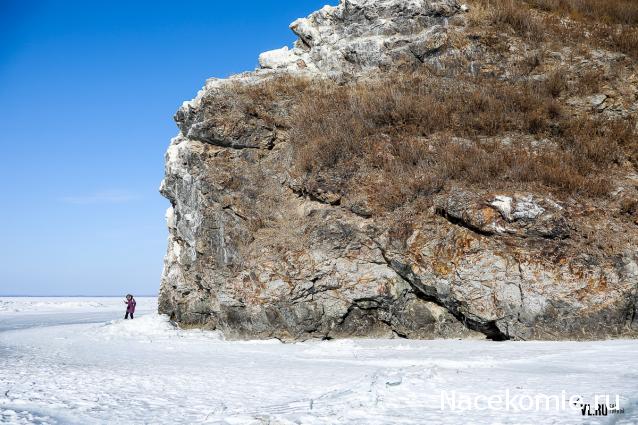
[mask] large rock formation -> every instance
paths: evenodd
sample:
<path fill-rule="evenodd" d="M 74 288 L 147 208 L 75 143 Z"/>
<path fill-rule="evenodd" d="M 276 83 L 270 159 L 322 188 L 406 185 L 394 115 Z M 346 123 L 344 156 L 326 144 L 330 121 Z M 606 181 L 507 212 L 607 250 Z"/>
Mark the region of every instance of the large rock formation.
<path fill-rule="evenodd" d="M 451 38 L 464 31 L 465 7 L 452 0 L 345 0 L 335 7 L 327 6 L 307 18 L 295 21 L 290 28 L 300 37 L 294 46 L 261 54 L 260 69 L 225 80 L 211 79 L 193 101 L 184 103 L 175 117 L 180 130 L 168 148 L 162 194 L 172 202 L 166 215 L 170 236 L 160 292 L 160 310 L 182 325 L 221 329 L 228 338 L 278 338 L 286 340 L 359 336 L 425 338 L 452 337 L 488 337 L 494 339 L 600 338 L 635 334 L 638 275 L 638 241 L 635 223 L 605 213 L 607 207 L 572 198 L 560 199 L 523 188 L 501 191 L 484 187 L 464 188 L 453 184 L 434 195 L 428 210 L 414 211 L 412 225 L 405 231 L 392 215 L 374 217 L 361 204 L 327 190 L 308 191 L 293 173 L 294 147 L 286 127 L 276 121 L 290 107 L 284 90 L 268 104 L 275 119 L 269 120 L 238 103 L 237 93 L 242 87 L 272 82 L 277 76 L 291 74 L 312 79 L 329 77 L 344 81 L 403 64 L 430 63 L 439 67 L 447 57 L 459 57 L 459 49 L 449 48 Z M 613 250 L 590 250 L 584 240 L 591 228 L 619 234 Z M 463 52 L 476 58 L 485 53 L 472 43 Z M 628 176 L 624 191 L 635 191 L 637 181 Z M 484 68 L 497 67 L 487 57 L 482 62 Z"/>

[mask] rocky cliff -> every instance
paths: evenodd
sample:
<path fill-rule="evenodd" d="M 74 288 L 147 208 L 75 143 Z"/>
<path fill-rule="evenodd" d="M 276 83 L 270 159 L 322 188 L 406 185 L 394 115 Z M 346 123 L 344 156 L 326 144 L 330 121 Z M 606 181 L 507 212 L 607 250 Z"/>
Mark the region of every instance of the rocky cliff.
<path fill-rule="evenodd" d="M 287 340 L 314 338 L 365 337 L 533 339 L 600 338 L 637 335 L 638 185 L 635 118 L 638 107 L 634 46 L 614 39 L 620 31 L 635 35 L 635 23 L 577 15 L 534 2 L 472 2 L 464 6 L 453 0 L 343 0 L 290 24 L 298 39 L 293 46 L 261 54 L 258 70 L 224 79 L 210 79 L 194 100 L 184 103 L 175 116 L 180 131 L 168 148 L 161 193 L 172 203 L 166 214 L 169 239 L 160 292 L 160 310 L 182 325 L 221 329 L 228 338 L 276 338 Z"/>

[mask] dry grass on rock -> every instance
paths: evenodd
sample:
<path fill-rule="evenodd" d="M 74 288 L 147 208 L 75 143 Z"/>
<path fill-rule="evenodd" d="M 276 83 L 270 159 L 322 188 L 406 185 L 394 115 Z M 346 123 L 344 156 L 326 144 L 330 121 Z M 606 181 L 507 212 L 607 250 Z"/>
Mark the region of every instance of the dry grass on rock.
<path fill-rule="evenodd" d="M 467 65 L 458 55 L 459 65 L 435 70 L 426 66 L 406 71 L 389 71 L 367 79 L 346 83 L 327 80 L 311 80 L 287 75 L 271 78 L 262 83 L 238 85 L 234 91 L 233 107 L 238 113 L 230 116 L 242 119 L 247 116 L 260 118 L 268 125 L 286 132 L 293 145 L 293 163 L 291 172 L 307 193 L 332 193 L 357 202 L 364 200 L 373 214 L 391 211 L 408 203 L 426 201 L 451 184 L 479 188 L 523 189 L 586 198 L 604 197 L 611 191 L 615 171 L 629 161 L 638 162 L 638 143 L 632 118 L 574 109 L 566 100 L 600 93 L 603 87 L 626 79 L 616 72 L 593 67 L 582 70 L 568 58 L 558 63 L 543 52 L 546 46 L 568 46 L 575 55 L 588 54 L 590 48 L 604 47 L 638 57 L 636 31 L 638 20 L 638 2 L 625 0 L 477 0 L 472 2 L 466 22 L 485 55 L 504 59 L 495 61 L 503 72 L 481 73 L 467 72 Z M 510 52 L 507 45 L 517 39 L 518 47 Z M 562 25 L 565 18 L 578 25 Z"/>
<path fill-rule="evenodd" d="M 494 186 L 533 186 L 538 189 L 590 197 L 604 196 L 610 189 L 609 169 L 624 158 L 625 150 L 637 145 L 629 122 L 590 117 L 564 116 L 554 97 L 565 88 L 549 78 L 545 83 L 512 83 L 486 78 L 468 77 L 449 81 L 433 75 L 414 74 L 395 78 L 382 78 L 343 86 L 324 81 L 310 87 L 300 96 L 291 120 L 292 138 L 296 146 L 296 172 L 312 185 L 331 191 L 347 192 L 372 185 L 377 208 L 392 209 L 408 201 L 437 192 L 450 180 L 469 185 Z"/>

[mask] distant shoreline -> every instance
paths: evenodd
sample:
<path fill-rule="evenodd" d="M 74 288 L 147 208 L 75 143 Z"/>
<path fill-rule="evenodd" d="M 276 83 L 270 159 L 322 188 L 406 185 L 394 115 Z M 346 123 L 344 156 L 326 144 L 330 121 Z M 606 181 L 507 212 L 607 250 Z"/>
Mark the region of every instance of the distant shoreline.
<path fill-rule="evenodd" d="M 0 294 L 0 298 L 105 298 L 124 297 L 124 295 L 71 295 L 15 295 L 17 294 L 8 295 Z M 144 294 L 142 295 L 134 295 L 137 297 L 157 297 L 157 294 L 153 295 Z"/>

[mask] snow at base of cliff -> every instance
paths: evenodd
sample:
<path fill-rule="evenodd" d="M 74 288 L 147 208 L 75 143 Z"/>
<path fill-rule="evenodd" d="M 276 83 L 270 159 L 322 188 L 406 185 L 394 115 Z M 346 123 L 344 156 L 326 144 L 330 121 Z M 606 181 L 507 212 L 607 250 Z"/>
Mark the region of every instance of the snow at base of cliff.
<path fill-rule="evenodd" d="M 625 340 L 594 342 L 505 342 L 442 340 L 336 340 L 283 344 L 278 341 L 225 341 L 219 332 L 176 329 L 165 316 L 143 312 L 133 322 L 120 319 L 121 299 L 96 299 L 86 303 L 76 299 L 58 299 L 55 309 L 44 300 L 2 298 L 3 306 L 12 305 L 0 315 L 0 424 L 99 424 L 112 423 L 151 424 L 200 423 L 231 424 L 420 424 L 424 423 L 463 424 L 577 424 L 638 423 L 638 342 Z M 52 324 L 61 323 L 55 316 L 80 310 L 86 313 L 97 309 L 114 316 L 100 322 L 43 326 L 43 316 Z M 607 409 L 607 416 L 582 416 L 583 405 L 590 404 L 590 412 L 595 414 L 594 396 L 609 396 L 612 404 L 618 399 L 622 413 Z M 17 329 L 4 325 L 16 316 L 42 308 L 36 327 Z"/>

